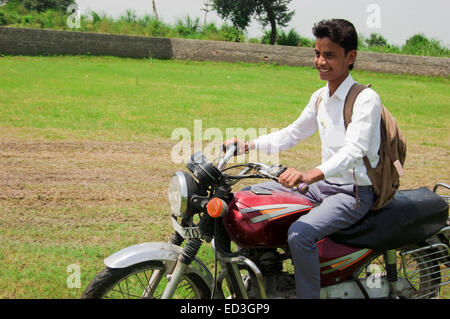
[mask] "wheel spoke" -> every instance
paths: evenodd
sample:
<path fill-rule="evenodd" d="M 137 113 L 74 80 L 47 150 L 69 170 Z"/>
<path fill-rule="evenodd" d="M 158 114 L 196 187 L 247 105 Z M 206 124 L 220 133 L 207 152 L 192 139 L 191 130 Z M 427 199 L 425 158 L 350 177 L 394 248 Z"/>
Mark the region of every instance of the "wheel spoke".
<path fill-rule="evenodd" d="M 400 297 L 409 298 L 430 298 L 439 297 L 440 294 L 441 278 L 445 276 L 440 268 L 439 264 L 432 257 L 434 253 L 426 252 L 427 248 L 414 246 L 407 249 L 405 248 L 399 251 L 397 258 L 397 268 L 398 280 L 401 281 L 404 288 L 399 294 Z M 383 254 L 370 258 L 360 270 L 358 277 L 362 281 L 372 275 L 370 265 L 376 265 L 380 267 L 376 274 L 382 277 L 387 275 L 384 258 Z"/>
<path fill-rule="evenodd" d="M 124 299 L 129 298 L 152 298 L 159 299 L 162 295 L 164 289 L 168 282 L 165 278 L 166 273 L 164 267 L 158 266 L 151 262 L 149 266 L 141 266 L 130 270 L 129 272 L 120 270 L 111 269 L 110 271 L 112 275 L 116 272 L 120 278 L 116 279 L 114 284 L 109 288 L 104 288 L 108 292 L 100 294 L 105 298 L 111 299 L 120 298 Z M 180 298 L 182 299 L 199 298 L 210 295 L 207 291 L 202 292 L 193 279 L 190 278 L 189 275 L 183 275 L 181 282 L 177 287 L 173 296 L 173 298 Z"/>

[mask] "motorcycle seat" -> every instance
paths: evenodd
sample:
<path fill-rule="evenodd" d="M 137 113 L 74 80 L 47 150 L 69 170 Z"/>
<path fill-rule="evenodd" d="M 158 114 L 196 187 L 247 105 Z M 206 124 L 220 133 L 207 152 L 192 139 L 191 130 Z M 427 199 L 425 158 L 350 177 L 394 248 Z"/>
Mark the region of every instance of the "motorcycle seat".
<path fill-rule="evenodd" d="M 329 236 L 333 240 L 339 243 L 357 247 L 369 248 L 377 250 L 384 250 L 400 248 L 406 245 L 420 242 L 434 234 L 447 225 L 448 213 L 448 205 L 446 201 L 428 188 L 424 187 L 419 189 L 403 190 L 397 191 L 392 201 L 378 211 L 370 211 L 365 217 L 355 224 L 347 229 L 341 230 Z"/>

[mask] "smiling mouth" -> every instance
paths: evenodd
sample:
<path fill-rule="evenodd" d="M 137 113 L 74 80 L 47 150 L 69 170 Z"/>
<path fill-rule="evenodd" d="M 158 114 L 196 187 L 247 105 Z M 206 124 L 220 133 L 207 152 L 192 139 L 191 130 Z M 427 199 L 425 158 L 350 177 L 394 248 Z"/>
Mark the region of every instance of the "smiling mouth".
<path fill-rule="evenodd" d="M 321 73 L 326 73 L 332 71 L 330 69 L 326 68 L 318 68 L 318 71 Z"/>

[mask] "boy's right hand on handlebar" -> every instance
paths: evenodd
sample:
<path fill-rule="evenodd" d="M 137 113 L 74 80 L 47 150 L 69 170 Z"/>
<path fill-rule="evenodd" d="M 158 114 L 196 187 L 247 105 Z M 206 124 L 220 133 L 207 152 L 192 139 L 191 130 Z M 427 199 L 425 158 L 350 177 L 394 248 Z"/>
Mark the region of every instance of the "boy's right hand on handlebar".
<path fill-rule="evenodd" d="M 223 151 L 226 152 L 228 148 L 229 145 L 235 144 L 236 148 L 234 155 L 235 156 L 248 152 L 248 145 L 246 148 L 246 142 L 244 141 L 238 140 L 235 136 L 235 138 L 227 140 L 223 143 Z"/>

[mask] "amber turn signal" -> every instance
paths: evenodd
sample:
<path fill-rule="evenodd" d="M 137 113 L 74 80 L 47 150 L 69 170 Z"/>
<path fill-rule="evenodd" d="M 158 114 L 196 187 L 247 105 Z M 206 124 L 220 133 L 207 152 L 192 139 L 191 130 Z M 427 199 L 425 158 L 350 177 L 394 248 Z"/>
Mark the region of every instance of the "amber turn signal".
<path fill-rule="evenodd" d="M 218 198 L 212 198 L 208 203 L 206 207 L 208 213 L 210 217 L 215 218 L 222 217 L 228 210 L 228 205 L 222 199 Z"/>

